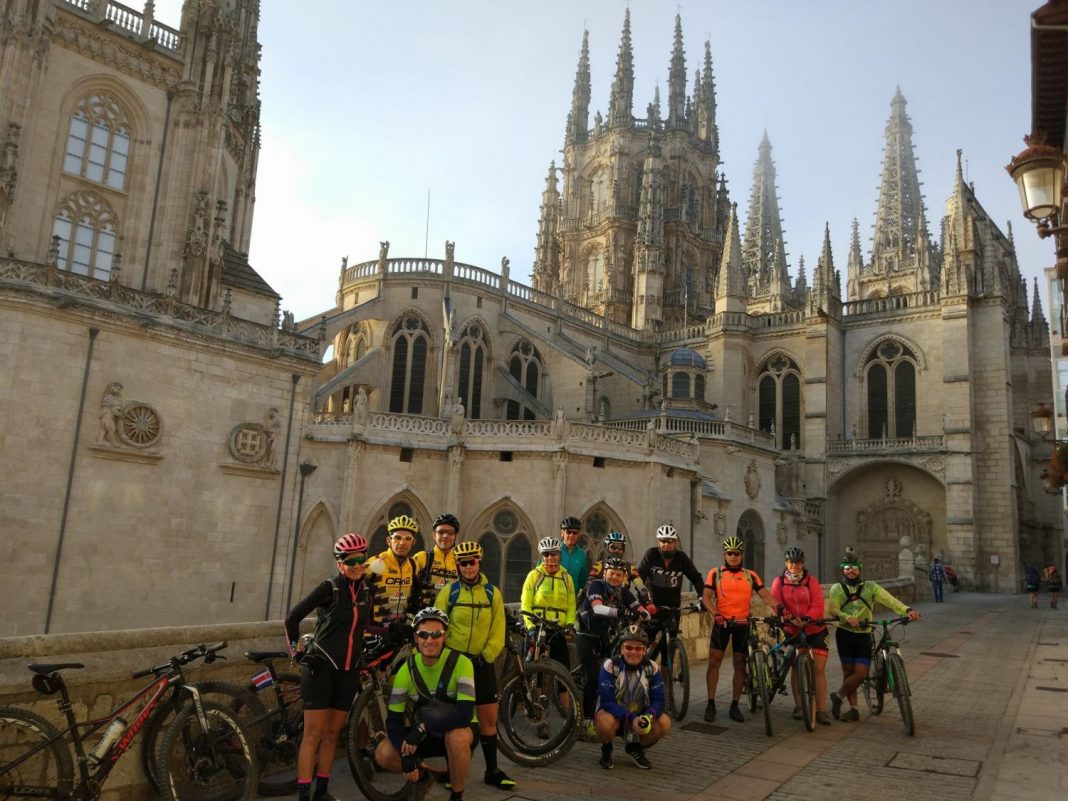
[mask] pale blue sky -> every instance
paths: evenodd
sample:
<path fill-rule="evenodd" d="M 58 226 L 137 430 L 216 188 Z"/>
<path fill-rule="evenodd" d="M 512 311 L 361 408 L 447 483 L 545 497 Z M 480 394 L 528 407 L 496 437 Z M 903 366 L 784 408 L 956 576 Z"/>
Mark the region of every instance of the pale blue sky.
<path fill-rule="evenodd" d="M 529 283 L 541 191 L 550 159 L 559 158 L 583 28 L 589 27 L 593 84 L 591 111 L 606 111 L 626 1 L 622 0 L 496 0 L 291 3 L 261 0 L 263 134 L 251 261 L 300 319 L 333 306 L 340 257 L 348 254 L 350 264 L 377 258 L 379 240 L 391 240 L 390 256 L 423 256 L 428 186 L 431 194 L 428 256 L 443 258 L 445 239 L 456 241 L 456 259 L 497 271 L 502 256 L 510 257 L 513 279 Z M 772 143 L 791 272 L 804 254 L 809 277 L 822 244 L 824 221 L 829 222 L 836 266 L 844 272 L 852 217 L 859 219 L 865 254 L 874 218 L 890 99 L 899 85 L 908 102 L 931 232 L 937 238 L 960 147 L 980 201 L 1003 230 L 1011 219 L 1022 269 L 1029 280 L 1052 262 L 1052 243 L 1040 242 L 1021 215 L 1017 193 L 1003 166 L 1021 147 L 1030 122 L 1029 15 L 1041 0 L 705 0 L 689 3 L 631 0 L 636 115 L 641 117 L 658 81 L 665 95 L 675 11 L 681 11 L 690 85 L 707 37 L 712 44 L 722 156 L 731 196 L 745 216 L 758 144 L 765 128 Z M 157 17 L 176 26 L 180 0 L 158 0 Z"/>

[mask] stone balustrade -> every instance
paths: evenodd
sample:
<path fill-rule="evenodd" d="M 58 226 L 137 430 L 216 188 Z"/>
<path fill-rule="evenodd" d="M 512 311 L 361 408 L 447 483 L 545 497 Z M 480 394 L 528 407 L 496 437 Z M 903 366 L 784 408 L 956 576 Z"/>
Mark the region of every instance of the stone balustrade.
<path fill-rule="evenodd" d="M 902 452 L 924 452 L 939 451 L 944 449 L 944 435 L 927 435 L 904 438 L 884 439 L 862 439 L 832 440 L 828 442 L 828 454 L 862 454 Z"/>
<path fill-rule="evenodd" d="M 923 291 L 847 302 L 842 304 L 842 312 L 844 316 L 853 317 L 863 315 L 880 314 L 886 312 L 895 312 L 908 308 L 918 308 L 941 305 L 940 292 L 936 289 Z"/>
<path fill-rule="evenodd" d="M 747 444 L 776 451 L 775 435 L 729 421 L 705 420 L 697 420 L 682 418 L 674 418 L 666 416 L 652 418 L 646 417 L 606 421 L 604 425 L 613 428 L 621 428 L 633 431 L 644 431 L 652 419 L 658 433 L 673 434 L 693 434 L 701 438 L 720 439 L 743 444 Z"/>
<path fill-rule="evenodd" d="M 99 13 L 98 7 L 103 5 L 103 19 L 107 20 L 114 27 L 131 35 L 137 39 L 154 41 L 158 47 L 176 55 L 181 49 L 181 34 L 176 30 L 153 20 L 149 20 L 149 30 L 145 30 L 145 18 L 143 13 L 113 0 L 106 0 L 106 4 L 93 0 L 62 0 L 63 4 L 87 14 Z"/>

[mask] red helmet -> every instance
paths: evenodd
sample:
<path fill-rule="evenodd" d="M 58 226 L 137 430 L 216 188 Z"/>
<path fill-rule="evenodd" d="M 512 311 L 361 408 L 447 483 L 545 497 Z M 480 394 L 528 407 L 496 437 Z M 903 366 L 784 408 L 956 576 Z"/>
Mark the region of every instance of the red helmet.
<path fill-rule="evenodd" d="M 350 532 L 345 534 L 336 541 L 333 549 L 335 558 L 340 561 L 345 558 L 348 554 L 358 552 L 365 552 L 368 548 L 368 542 L 365 537 L 359 534 Z"/>

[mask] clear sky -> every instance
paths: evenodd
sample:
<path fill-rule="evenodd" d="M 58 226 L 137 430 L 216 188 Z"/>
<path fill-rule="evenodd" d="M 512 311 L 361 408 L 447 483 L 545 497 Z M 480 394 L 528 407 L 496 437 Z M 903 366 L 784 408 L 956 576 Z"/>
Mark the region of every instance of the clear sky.
<path fill-rule="evenodd" d="M 497 271 L 502 255 L 510 258 L 513 279 L 529 284 L 541 191 L 550 160 L 559 158 L 584 26 L 590 30 L 593 112 L 606 113 L 626 0 L 415 0 L 288 2 L 261 0 L 262 146 L 250 261 L 300 320 L 332 307 L 342 255 L 352 264 L 377 258 L 380 239 L 391 241 L 390 257 L 424 255 L 443 259 L 445 239 L 456 241 L 456 260 Z M 852 218 L 859 220 L 866 259 L 874 220 L 890 101 L 898 85 L 908 102 L 930 231 L 938 241 L 943 208 L 952 186 L 958 147 L 979 200 L 1002 229 L 1011 219 L 1021 268 L 1029 282 L 1054 260 L 1051 241 L 1040 242 L 1021 214 L 1018 195 L 1003 166 L 1021 148 L 1030 123 L 1029 15 L 1041 0 L 702 0 L 678 5 L 660 0 L 631 0 L 636 115 L 642 118 L 658 82 L 665 100 L 675 12 L 681 12 L 690 90 L 708 38 L 712 45 L 723 167 L 743 224 L 759 141 L 765 129 L 772 144 L 791 275 L 803 255 L 810 279 L 828 222 L 836 266 L 844 272 Z M 180 0 L 158 0 L 157 18 L 178 25 Z"/>

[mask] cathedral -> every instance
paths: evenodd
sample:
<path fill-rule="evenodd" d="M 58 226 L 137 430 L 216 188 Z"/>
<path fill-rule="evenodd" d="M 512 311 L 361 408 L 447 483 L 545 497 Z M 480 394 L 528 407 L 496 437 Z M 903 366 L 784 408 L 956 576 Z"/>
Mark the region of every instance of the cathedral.
<path fill-rule="evenodd" d="M 107 0 L 15 0 L 0 29 L 0 137 L 0 302 L 9 370 L 23 379 L 0 393 L 7 414 L 0 452 L 10 483 L 0 514 L 10 545 L 0 573 L 16 601 L 2 626 L 10 634 L 276 618 L 331 566 L 330 546 L 340 531 L 363 531 L 381 546 L 389 517 L 410 513 L 427 529 L 435 515 L 450 510 L 485 551 L 484 572 L 514 601 L 542 538 L 566 516 L 580 516 L 590 548 L 612 529 L 626 533 L 635 560 L 669 521 L 702 571 L 713 565 L 728 533 L 745 539 L 747 564 L 765 575 L 780 571 L 785 547 L 802 546 L 812 572 L 832 581 L 842 548 L 857 547 L 870 577 L 918 576 L 934 556 L 952 564 L 968 589 L 1018 592 L 1024 562 L 1060 558 L 1061 502 L 1046 492 L 1029 411 L 1052 395 L 1048 325 L 1019 272 L 1012 240 L 987 215 L 957 163 L 936 168 L 947 199 L 930 223 L 917 175 L 906 99 L 899 90 L 890 99 L 873 242 L 864 249 L 856 221 L 836 260 L 829 229 L 812 272 L 787 262 L 770 131 L 758 144 L 743 224 L 721 167 L 713 59 L 707 42 L 691 78 L 680 17 L 670 44 L 667 93 L 637 110 L 629 11 L 625 14 L 606 115 L 592 109 L 589 31 L 583 34 L 560 163 L 547 166 L 529 286 L 512 279 L 509 258 L 493 269 L 463 262 L 463 243 L 445 242 L 441 258 L 407 257 L 382 242 L 377 257 L 341 266 L 333 305 L 303 322 L 282 313 L 278 296 L 247 261 L 259 143 L 257 3 L 250 0 L 187 0 L 177 30 Z"/>

